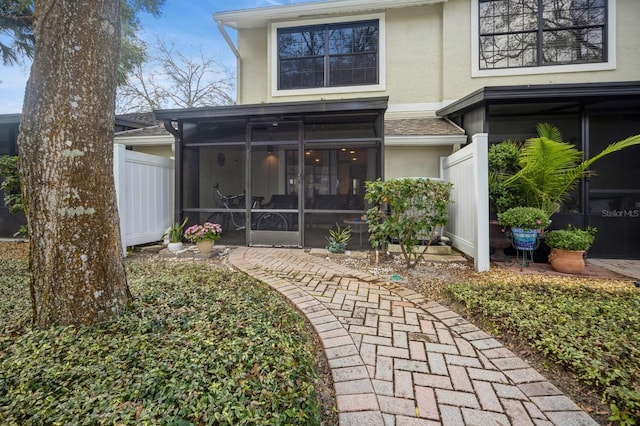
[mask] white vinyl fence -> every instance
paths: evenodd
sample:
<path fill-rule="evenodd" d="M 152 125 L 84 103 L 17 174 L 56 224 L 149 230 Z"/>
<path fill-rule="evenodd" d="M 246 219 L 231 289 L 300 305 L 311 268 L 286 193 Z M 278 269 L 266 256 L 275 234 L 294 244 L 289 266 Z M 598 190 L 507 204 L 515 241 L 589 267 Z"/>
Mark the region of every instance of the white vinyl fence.
<path fill-rule="evenodd" d="M 452 203 L 449 208 L 449 223 L 446 228 L 445 235 L 451 239 L 453 247 L 474 258 L 474 269 L 479 272 L 489 270 L 490 263 L 488 222 L 489 218 L 488 189 L 488 134 L 475 134 L 472 139 L 472 143 L 442 160 L 443 179 L 454 184 L 451 196 Z"/>
<path fill-rule="evenodd" d="M 124 144 L 114 144 L 114 174 L 120 221 L 121 235 L 123 250 L 126 254 L 126 247 L 161 240 L 163 235 L 173 220 L 174 200 L 174 160 L 167 158 L 127 150 Z"/>

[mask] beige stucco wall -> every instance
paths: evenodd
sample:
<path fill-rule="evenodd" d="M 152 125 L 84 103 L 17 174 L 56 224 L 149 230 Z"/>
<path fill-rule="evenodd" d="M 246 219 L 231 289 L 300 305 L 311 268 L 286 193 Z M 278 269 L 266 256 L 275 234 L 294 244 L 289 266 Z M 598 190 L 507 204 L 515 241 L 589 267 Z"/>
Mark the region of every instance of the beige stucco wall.
<path fill-rule="evenodd" d="M 238 50 L 241 56 L 241 64 L 240 103 L 245 104 L 252 104 L 270 101 L 267 95 L 268 88 L 267 84 L 269 77 L 268 72 L 267 57 L 268 45 L 266 28 L 255 28 L 253 29 L 244 29 L 238 32 Z"/>
<path fill-rule="evenodd" d="M 441 78 L 441 21 L 442 5 L 427 6 L 390 10 L 385 13 L 386 90 L 335 93 L 299 94 L 291 96 L 272 96 L 271 77 L 271 63 L 268 59 L 269 28 L 242 29 L 238 35 L 238 48 L 242 58 L 241 103 L 246 104 L 269 102 L 303 101 L 325 99 L 338 99 L 374 96 L 390 96 L 390 104 L 402 104 L 432 102 L 439 102 L 442 93 Z M 296 21 L 302 26 L 305 21 Z"/>
<path fill-rule="evenodd" d="M 171 145 L 153 146 L 148 146 L 141 145 L 137 146 L 132 146 L 133 151 L 159 156 L 163 157 L 170 158 L 174 157 L 174 153 Z"/>
<path fill-rule="evenodd" d="M 499 86 L 535 84 L 578 83 L 596 82 L 631 81 L 640 80 L 640 26 L 636 22 L 640 16 L 640 0 L 616 0 L 616 34 L 617 44 L 616 51 L 617 65 L 615 70 L 550 73 L 545 74 L 509 75 L 472 77 L 471 52 L 471 4 L 473 0 L 449 0 L 443 6 L 443 50 L 444 54 L 443 71 L 443 100 L 448 101 L 457 99 L 485 86 Z"/>
<path fill-rule="evenodd" d="M 238 45 L 242 58 L 241 103 L 251 103 L 337 99 L 373 96 L 390 96 L 389 106 L 411 104 L 435 104 L 455 100 L 485 86 L 508 85 L 624 81 L 640 80 L 640 26 L 636 23 L 640 14 L 640 0 L 616 0 L 616 55 L 617 65 L 615 70 L 472 77 L 471 54 L 471 5 L 475 0 L 449 0 L 440 4 L 409 8 L 389 10 L 385 12 L 386 46 L 386 89 L 378 91 L 363 91 L 286 96 L 272 96 L 271 83 L 271 65 L 268 59 L 269 28 L 247 29 L 239 30 Z"/>
<path fill-rule="evenodd" d="M 385 157 L 384 161 L 385 173 L 385 179 L 399 178 L 404 177 L 440 177 L 440 157 L 447 156 L 453 153 L 453 147 L 449 146 L 417 147 L 391 147 L 387 146 L 385 149 Z"/>

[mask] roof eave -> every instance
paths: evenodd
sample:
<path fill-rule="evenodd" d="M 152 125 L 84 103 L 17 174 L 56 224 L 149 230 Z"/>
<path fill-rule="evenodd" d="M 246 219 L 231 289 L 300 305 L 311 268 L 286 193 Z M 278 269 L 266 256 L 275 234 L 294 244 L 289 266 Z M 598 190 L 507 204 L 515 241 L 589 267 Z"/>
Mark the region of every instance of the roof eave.
<path fill-rule="evenodd" d="M 488 86 L 475 91 L 468 95 L 436 111 L 437 116 L 444 117 L 459 113 L 480 105 L 484 102 L 491 101 L 507 102 L 511 101 L 544 100 L 554 101 L 563 100 L 575 100 L 581 98 L 605 98 L 615 96 L 640 96 L 640 81 L 627 81 L 622 82 L 580 83 L 554 84 L 507 86 Z"/>
<path fill-rule="evenodd" d="M 386 110 L 388 103 L 388 97 L 374 97 L 342 100 L 288 102 L 264 104 L 253 104 L 181 109 L 154 110 L 157 119 L 161 120 L 170 121 L 185 119 L 201 119 L 222 118 L 290 114 L 357 111 L 370 110 Z"/>
<path fill-rule="evenodd" d="M 446 2 L 448 0 L 329 0 L 327 1 L 318 1 L 289 5 L 283 5 L 215 13 L 213 17 L 215 21 L 236 29 L 262 27 L 273 21 L 290 20 L 321 16 L 369 12 L 389 9 L 429 5 Z"/>

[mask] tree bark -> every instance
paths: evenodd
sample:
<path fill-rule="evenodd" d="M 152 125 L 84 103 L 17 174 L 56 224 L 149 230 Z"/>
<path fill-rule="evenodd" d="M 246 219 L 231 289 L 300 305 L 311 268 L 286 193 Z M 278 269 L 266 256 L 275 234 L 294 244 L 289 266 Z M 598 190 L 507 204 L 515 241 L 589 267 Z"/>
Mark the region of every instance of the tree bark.
<path fill-rule="evenodd" d="M 126 282 L 113 175 L 113 141 L 116 77 L 120 44 L 120 29 L 119 0 L 36 0 L 34 21 L 35 53 L 26 92 L 18 141 L 20 164 L 30 237 L 31 293 L 34 323 L 41 327 L 66 324 L 77 325 L 92 324 L 120 314 L 130 306 L 131 296 Z"/>

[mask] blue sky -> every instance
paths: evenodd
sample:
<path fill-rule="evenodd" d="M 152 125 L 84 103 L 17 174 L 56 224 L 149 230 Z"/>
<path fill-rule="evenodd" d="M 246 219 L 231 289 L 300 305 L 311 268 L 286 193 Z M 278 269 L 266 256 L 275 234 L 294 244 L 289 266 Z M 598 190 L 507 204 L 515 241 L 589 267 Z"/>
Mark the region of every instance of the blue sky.
<path fill-rule="evenodd" d="M 230 70 L 235 72 L 235 64 L 233 56 L 212 18 L 213 13 L 221 11 L 235 10 L 307 2 L 312 0 L 237 0 L 233 1 L 223 0 L 166 0 L 161 17 L 157 18 L 146 15 L 141 16 L 143 31 L 139 36 L 151 46 L 158 37 L 168 42 L 173 42 L 182 49 L 188 52 L 196 52 L 201 49 L 207 56 L 215 58 Z M 0 65 L 0 114 L 17 113 L 21 112 L 25 86 L 28 77 L 30 64 L 10 67 Z"/>

